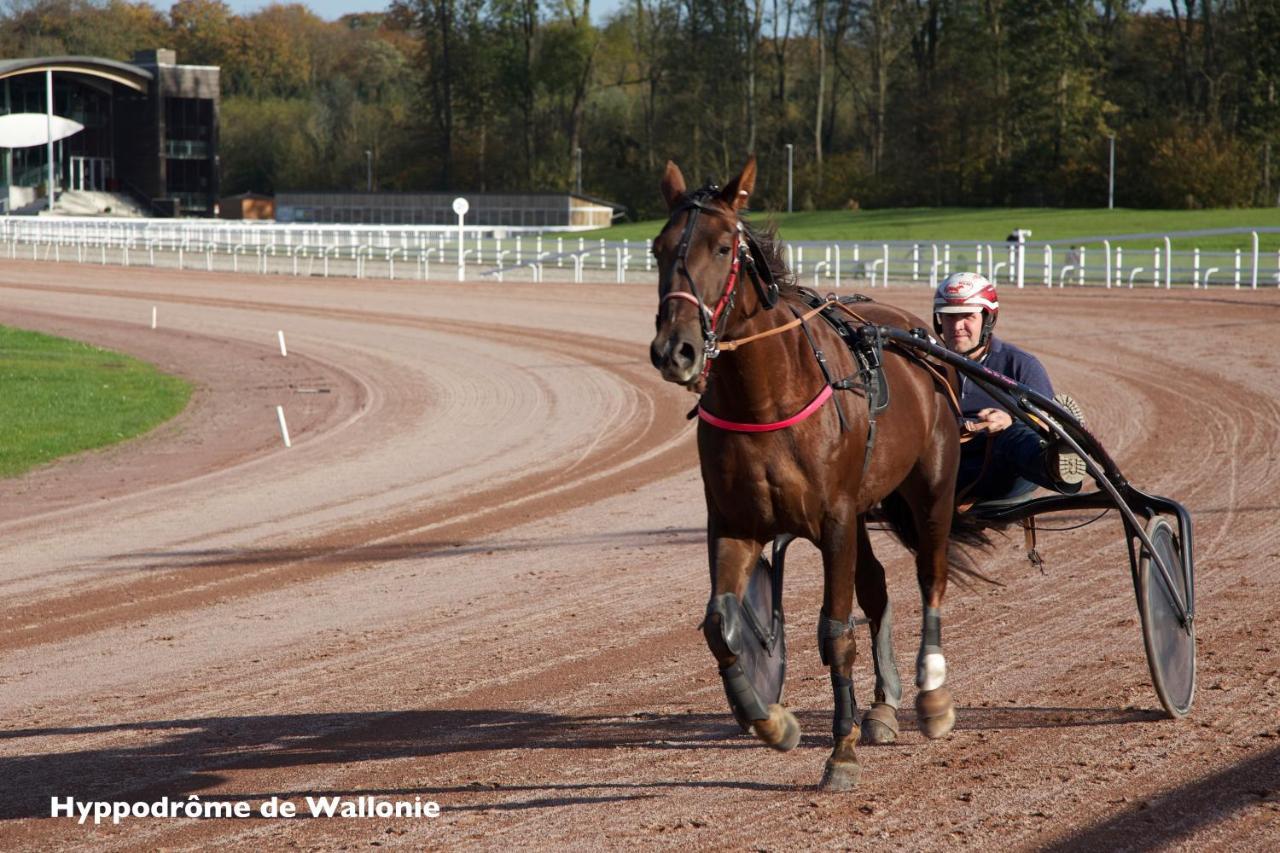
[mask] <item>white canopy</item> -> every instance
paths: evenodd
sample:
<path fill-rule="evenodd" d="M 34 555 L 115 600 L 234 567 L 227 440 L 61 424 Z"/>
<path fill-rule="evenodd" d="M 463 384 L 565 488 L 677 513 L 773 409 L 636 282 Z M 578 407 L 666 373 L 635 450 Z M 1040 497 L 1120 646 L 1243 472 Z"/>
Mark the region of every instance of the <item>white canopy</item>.
<path fill-rule="evenodd" d="M 58 116 L 49 117 L 42 113 L 17 113 L 0 116 L 0 148 L 23 148 L 47 144 L 51 141 L 57 141 L 75 134 L 83 129 L 83 125 L 73 120 Z"/>

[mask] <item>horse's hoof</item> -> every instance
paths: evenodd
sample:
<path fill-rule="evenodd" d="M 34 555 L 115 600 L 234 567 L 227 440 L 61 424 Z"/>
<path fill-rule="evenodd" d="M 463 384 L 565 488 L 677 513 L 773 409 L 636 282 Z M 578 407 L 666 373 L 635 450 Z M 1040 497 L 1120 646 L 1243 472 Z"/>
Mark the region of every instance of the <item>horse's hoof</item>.
<path fill-rule="evenodd" d="M 954 706 L 950 692 L 945 686 L 934 690 L 919 692 L 916 698 L 916 707 L 919 729 L 927 738 L 934 739 L 944 737 L 953 730 L 955 722 Z"/>
<path fill-rule="evenodd" d="M 800 740 L 801 729 L 793 713 L 777 704 L 771 704 L 768 709 L 770 715 L 768 719 L 753 722 L 756 735 L 770 747 L 781 752 L 789 751 L 797 746 Z"/>
<path fill-rule="evenodd" d="M 863 716 L 861 723 L 861 743 L 868 745 L 886 745 L 895 743 L 899 732 L 899 727 L 896 715 L 897 709 L 886 703 L 875 703 Z"/>
<path fill-rule="evenodd" d="M 828 758 L 819 789 L 830 792 L 848 792 L 855 788 L 860 778 L 861 767 L 856 761 L 836 761 Z"/>

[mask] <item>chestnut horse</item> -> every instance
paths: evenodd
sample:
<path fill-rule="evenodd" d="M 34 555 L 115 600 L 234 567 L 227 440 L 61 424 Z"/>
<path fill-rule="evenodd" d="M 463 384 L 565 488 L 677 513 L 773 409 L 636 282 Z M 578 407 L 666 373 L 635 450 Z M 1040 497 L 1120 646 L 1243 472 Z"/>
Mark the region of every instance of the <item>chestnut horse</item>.
<path fill-rule="evenodd" d="M 872 552 L 863 517 L 877 507 L 901 540 L 914 551 L 923 605 L 923 633 L 917 663 L 917 712 L 920 729 L 931 739 L 947 735 L 955 724 L 941 644 L 940 609 L 948 578 L 950 540 L 984 542 L 976 529 L 952 530 L 959 443 L 957 419 L 949 399 L 951 375 L 889 345 L 875 351 L 890 403 L 872 416 L 869 367 L 801 295 L 769 235 L 755 234 L 739 216 L 755 185 L 755 158 L 725 187 L 688 192 L 681 171 L 670 161 L 660 184 L 670 217 L 651 247 L 659 268 L 659 305 L 650 359 L 667 381 L 702 390 L 697 438 L 706 499 L 711 595 L 703 631 L 720 668 L 730 706 L 740 723 L 773 748 L 786 751 L 799 743 L 799 722 L 771 695 L 762 697 L 752 667 L 768 666 L 767 655 L 745 653 L 743 624 L 761 620 L 749 612 L 748 587 L 764 546 L 779 537 L 802 537 L 820 548 L 824 569 L 824 591 L 818 631 L 821 659 L 829 666 L 834 696 L 833 747 L 820 784 L 829 790 L 848 790 L 859 777 L 855 743 L 888 743 L 896 739 L 900 686 L 890 639 L 891 616 L 883 568 Z M 874 703 L 856 725 L 851 673 L 855 652 L 852 612 L 854 593 L 870 625 L 876 677 Z M 850 306 L 827 303 L 827 309 L 855 316 L 859 326 L 889 325 L 909 330 L 926 328 L 924 321 L 896 308 L 867 301 Z M 838 380 L 862 375 L 865 383 Z"/>

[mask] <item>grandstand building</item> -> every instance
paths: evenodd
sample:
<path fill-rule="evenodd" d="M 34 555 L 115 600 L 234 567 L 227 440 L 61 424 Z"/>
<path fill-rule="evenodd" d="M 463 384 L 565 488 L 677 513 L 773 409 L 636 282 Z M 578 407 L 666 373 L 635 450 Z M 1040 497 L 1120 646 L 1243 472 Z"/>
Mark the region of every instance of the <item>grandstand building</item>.
<path fill-rule="evenodd" d="M 148 215 L 213 215 L 218 188 L 219 67 L 177 65 L 174 50 L 159 49 L 138 52 L 131 63 L 87 56 L 62 56 L 0 60 L 0 147 L 4 181 L 7 193 L 0 194 L 6 212 L 36 212 L 46 207 L 50 168 L 48 139 L 52 135 L 55 207 L 74 207 L 73 201 L 117 196 L 119 205 L 129 199 Z M 36 144 L 16 131 L 41 127 L 40 117 L 64 119 L 66 128 L 82 127 L 62 137 L 45 132 Z"/>

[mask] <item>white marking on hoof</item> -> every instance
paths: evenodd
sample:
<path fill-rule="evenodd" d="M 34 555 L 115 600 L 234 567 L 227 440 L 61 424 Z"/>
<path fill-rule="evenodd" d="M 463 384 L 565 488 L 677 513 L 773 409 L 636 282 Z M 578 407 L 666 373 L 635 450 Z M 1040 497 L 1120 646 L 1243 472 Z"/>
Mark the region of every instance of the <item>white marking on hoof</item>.
<path fill-rule="evenodd" d="M 946 662 L 944 656 L 940 653 L 932 653 L 925 655 L 919 670 L 917 685 L 921 691 L 932 691 L 944 685 L 946 681 Z"/>

